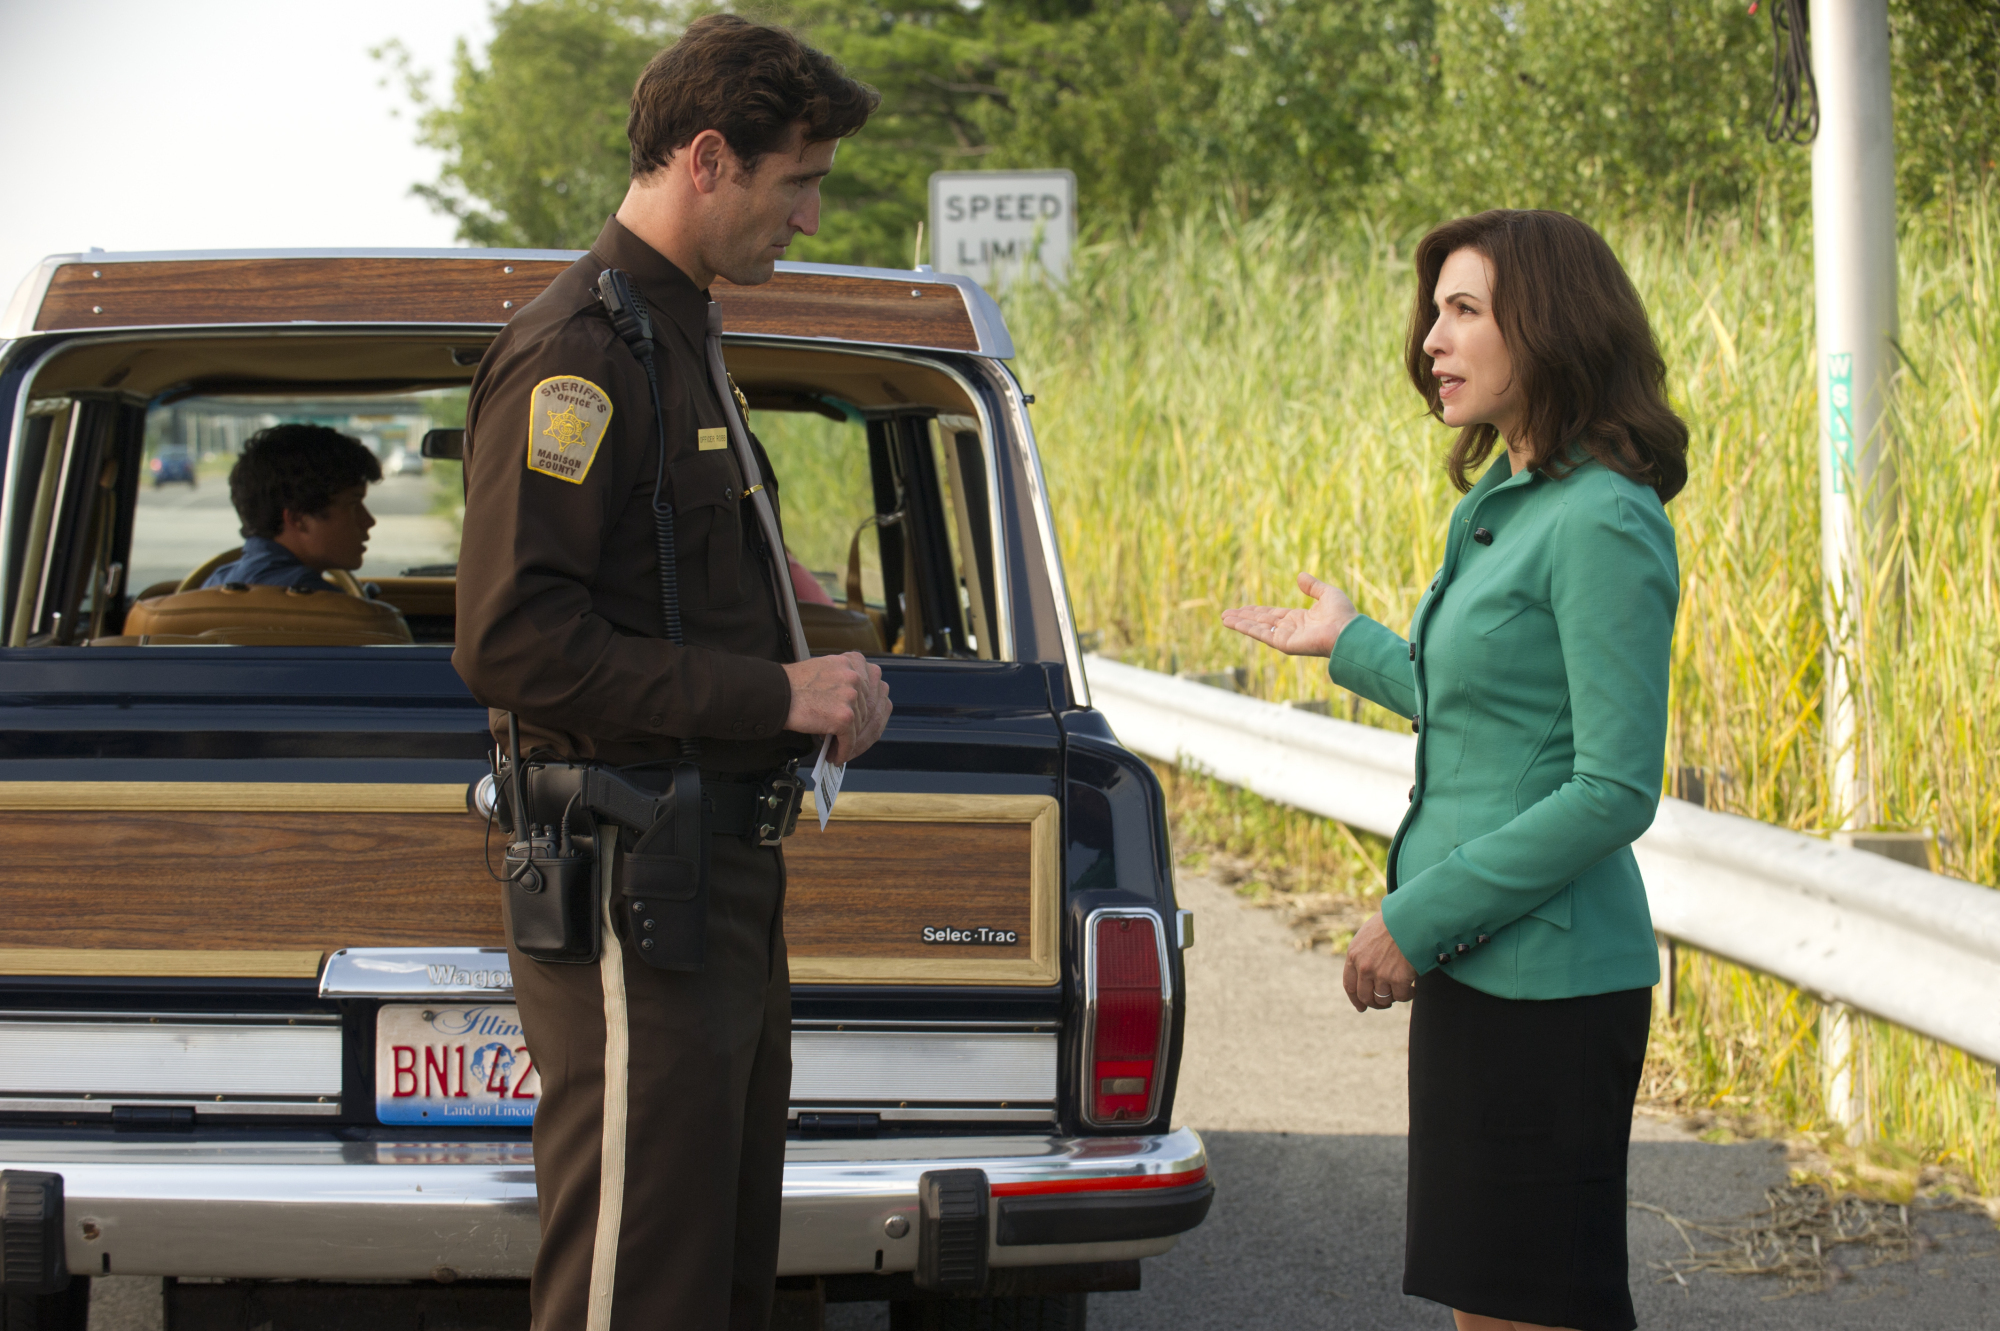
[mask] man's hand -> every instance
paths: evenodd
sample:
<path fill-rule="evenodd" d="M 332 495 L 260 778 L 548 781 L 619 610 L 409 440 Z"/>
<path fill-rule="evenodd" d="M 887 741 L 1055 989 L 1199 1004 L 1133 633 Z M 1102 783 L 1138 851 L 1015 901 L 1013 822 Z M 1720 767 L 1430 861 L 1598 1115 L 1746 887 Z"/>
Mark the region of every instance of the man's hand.
<path fill-rule="evenodd" d="M 1417 978 L 1415 970 L 1399 949 L 1378 913 L 1368 920 L 1356 934 L 1348 949 L 1343 976 L 1343 985 L 1351 1002 L 1357 1011 L 1389 1008 L 1393 1003 L 1407 1001 L 1413 997 Z"/>
<path fill-rule="evenodd" d="M 784 728 L 797 733 L 834 736 L 829 761 L 843 764 L 865 752 L 879 739 L 893 709 L 881 670 L 856 651 L 783 665 L 792 686 L 791 702 Z"/>
<path fill-rule="evenodd" d="M 1339 634 L 1359 614 L 1343 589 L 1303 572 L 1298 577 L 1299 588 L 1316 602 L 1310 608 L 1242 607 L 1224 611 L 1222 624 L 1287 654 L 1330 657 Z"/>

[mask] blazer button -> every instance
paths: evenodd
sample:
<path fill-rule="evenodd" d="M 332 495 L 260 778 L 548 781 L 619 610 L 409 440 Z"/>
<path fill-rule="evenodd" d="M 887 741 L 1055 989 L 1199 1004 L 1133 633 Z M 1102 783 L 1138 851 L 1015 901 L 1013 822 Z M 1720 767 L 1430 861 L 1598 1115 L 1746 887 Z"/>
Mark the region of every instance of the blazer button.
<path fill-rule="evenodd" d="M 1440 952 L 1437 956 L 1437 960 L 1439 964 L 1447 964 L 1451 959 L 1451 954 L 1444 952 Z"/>
<path fill-rule="evenodd" d="M 1408 799 L 1413 803 L 1416 790 L 1416 786 L 1412 785 L 1409 789 Z"/>
<path fill-rule="evenodd" d="M 1489 940 L 1489 935 L 1482 934 L 1477 937 L 1477 943 L 1482 945 L 1487 943 Z"/>
<path fill-rule="evenodd" d="M 1467 944 L 1461 943 L 1456 945 L 1456 952 L 1461 955 L 1466 953 L 1470 950 Z"/>
<path fill-rule="evenodd" d="M 1409 645 L 1409 659 L 1414 662 L 1416 658 L 1416 648 L 1413 640 Z"/>
<path fill-rule="evenodd" d="M 1494 538 L 1490 531 L 1482 527 L 1475 530 L 1472 537 L 1478 544 L 1487 545 L 1492 544 Z"/>
<path fill-rule="evenodd" d="M 1418 717 L 1412 717 L 1412 727 L 1413 733 L 1420 733 L 1420 723 Z"/>

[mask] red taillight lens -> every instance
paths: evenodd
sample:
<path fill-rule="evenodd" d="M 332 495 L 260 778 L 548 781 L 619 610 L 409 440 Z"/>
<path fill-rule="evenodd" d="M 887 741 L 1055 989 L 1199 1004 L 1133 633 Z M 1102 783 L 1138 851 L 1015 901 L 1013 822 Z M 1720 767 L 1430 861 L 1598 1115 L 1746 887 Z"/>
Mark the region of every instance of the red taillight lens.
<path fill-rule="evenodd" d="M 1156 921 L 1148 916 L 1115 916 L 1098 919 L 1095 936 L 1095 1020 L 1090 1054 L 1091 1080 L 1086 1092 L 1094 1109 L 1090 1117 L 1098 1123 L 1142 1120 L 1150 1116 L 1164 1016 L 1163 981 Z"/>

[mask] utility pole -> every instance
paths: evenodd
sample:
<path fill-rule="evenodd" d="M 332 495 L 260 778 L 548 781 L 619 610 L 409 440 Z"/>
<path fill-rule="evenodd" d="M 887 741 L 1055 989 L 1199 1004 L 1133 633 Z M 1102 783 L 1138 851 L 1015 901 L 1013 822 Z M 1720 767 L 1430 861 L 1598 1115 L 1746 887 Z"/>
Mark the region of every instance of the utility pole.
<path fill-rule="evenodd" d="M 1811 67 L 1818 94 L 1819 128 L 1811 150 L 1823 567 L 1828 638 L 1823 724 L 1828 760 L 1828 814 L 1832 827 L 1852 832 L 1878 820 L 1868 778 L 1859 705 L 1863 671 L 1865 585 L 1880 518 L 1893 510 L 1893 472 L 1884 460 L 1897 332 L 1896 220 L 1890 46 L 1886 0 L 1809 0 Z M 1829 1111 L 1858 1133 L 1867 1117 L 1856 1017 L 1842 1005 L 1829 1005 L 1822 1018 L 1820 1046 Z"/>
<path fill-rule="evenodd" d="M 1893 474 L 1883 463 L 1897 331 L 1896 217 L 1887 0 L 1810 0 L 1811 62 L 1819 100 L 1819 131 L 1812 147 L 1812 191 L 1819 403 L 1822 552 L 1829 637 L 1824 722 L 1829 763 L 1828 811 L 1834 828 L 1852 830 L 1877 821 L 1865 768 L 1859 714 L 1863 603 L 1869 541 L 1879 516 L 1891 510 Z"/>

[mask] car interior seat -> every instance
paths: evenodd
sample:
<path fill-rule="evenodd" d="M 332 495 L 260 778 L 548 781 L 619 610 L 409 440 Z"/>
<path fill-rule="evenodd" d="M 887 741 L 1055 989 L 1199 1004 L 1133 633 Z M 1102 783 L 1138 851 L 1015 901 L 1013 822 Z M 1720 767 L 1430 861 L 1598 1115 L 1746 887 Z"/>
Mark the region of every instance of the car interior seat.
<path fill-rule="evenodd" d="M 343 570 L 329 570 L 326 576 L 342 590 L 334 592 L 232 583 L 205 588 L 200 585 L 217 568 L 241 555 L 239 549 L 214 556 L 182 579 L 177 590 L 164 595 L 142 596 L 128 611 L 121 635 L 92 639 L 92 645 L 405 645 L 415 641 L 398 607 L 367 598 L 352 575 Z"/>

